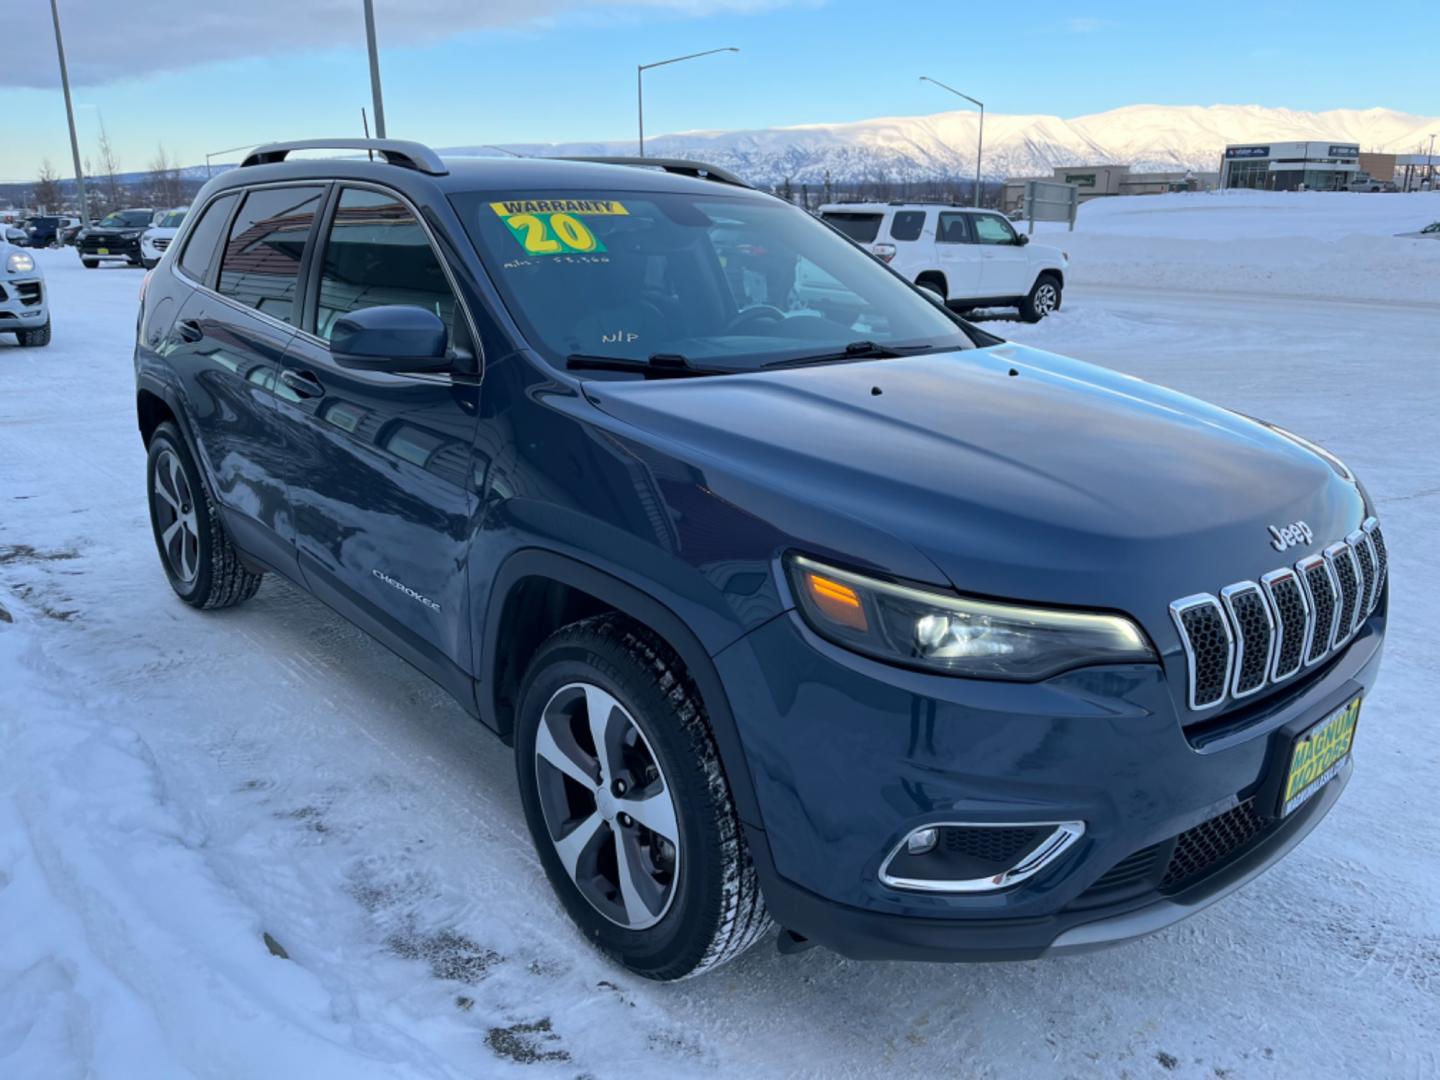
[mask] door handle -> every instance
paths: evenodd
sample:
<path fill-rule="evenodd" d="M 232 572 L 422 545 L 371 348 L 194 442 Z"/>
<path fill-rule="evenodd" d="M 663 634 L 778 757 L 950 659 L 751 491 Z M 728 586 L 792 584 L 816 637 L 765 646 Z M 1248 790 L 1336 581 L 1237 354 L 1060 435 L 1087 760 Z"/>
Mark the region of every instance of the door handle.
<path fill-rule="evenodd" d="M 181 340 L 190 343 L 197 342 L 203 338 L 204 332 L 198 321 L 191 319 L 182 319 L 177 324 L 178 333 Z"/>
<path fill-rule="evenodd" d="M 325 394 L 325 389 L 314 375 L 307 371 L 298 371 L 291 369 L 284 369 L 280 375 L 280 381 L 287 387 L 302 398 L 320 397 Z"/>

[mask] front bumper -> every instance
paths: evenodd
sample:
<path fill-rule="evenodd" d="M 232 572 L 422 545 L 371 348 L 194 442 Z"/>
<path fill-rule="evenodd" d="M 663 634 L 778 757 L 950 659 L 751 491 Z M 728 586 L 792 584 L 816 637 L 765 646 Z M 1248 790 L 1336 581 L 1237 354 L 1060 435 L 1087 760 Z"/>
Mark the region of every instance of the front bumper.
<path fill-rule="evenodd" d="M 0 278 L 0 332 L 12 332 L 42 326 L 48 317 L 48 295 L 42 278 L 22 276 Z"/>
<path fill-rule="evenodd" d="M 138 260 L 141 256 L 140 236 L 126 237 L 114 237 L 103 239 L 92 236 L 88 236 L 78 241 L 76 247 L 82 258 L 122 258 Z"/>
<path fill-rule="evenodd" d="M 1242 724 L 1200 745 L 1187 740 L 1159 666 L 1115 666 L 1075 671 L 1035 684 L 984 682 L 905 671 L 857 657 L 816 638 L 792 613 L 773 620 L 717 655 L 716 664 L 728 688 L 761 818 L 746 825 L 771 915 L 796 934 L 851 957 L 871 959 L 1004 960 L 1091 949 L 1151 933 L 1220 899 L 1282 858 L 1324 817 L 1349 779 L 1351 764 L 1289 818 L 1274 821 L 1274 790 L 1295 734 L 1373 684 L 1382 652 L 1384 604 L 1342 652 L 1303 681 L 1250 707 Z M 1084 821 L 1086 833 L 1061 856 L 1024 883 L 988 893 L 940 894 L 891 889 L 880 882 L 881 863 L 903 837 L 918 826 L 954 821 L 1002 823 Z M 1265 827 L 1223 859 L 1167 890 L 1162 885 L 1163 862 L 1140 887 L 1107 888 L 1107 871 L 1149 849 L 1167 855 L 1171 840 L 1246 805 L 1257 808 Z"/>

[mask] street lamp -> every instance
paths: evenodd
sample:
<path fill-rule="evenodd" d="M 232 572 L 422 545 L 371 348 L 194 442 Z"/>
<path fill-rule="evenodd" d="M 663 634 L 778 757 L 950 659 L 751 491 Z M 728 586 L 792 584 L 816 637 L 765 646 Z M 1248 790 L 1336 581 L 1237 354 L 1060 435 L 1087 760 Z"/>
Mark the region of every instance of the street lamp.
<path fill-rule="evenodd" d="M 640 157 L 644 157 L 643 87 L 643 73 L 649 69 L 676 63 L 723 52 L 739 52 L 737 47 L 723 47 L 651 63 L 637 65 L 637 97 L 639 137 L 638 144 Z"/>
<path fill-rule="evenodd" d="M 974 204 L 977 209 L 980 205 L 981 177 L 981 165 L 983 149 L 984 104 L 978 100 L 928 76 L 920 76 L 921 81 L 926 81 L 938 86 L 970 102 L 978 107 L 980 111 L 979 133 L 977 144 L 976 184 L 974 199 Z"/>
<path fill-rule="evenodd" d="M 373 0 L 364 0 L 363 4 L 366 33 L 376 137 L 380 139 L 386 138 L 386 130 L 383 105 L 373 6 Z"/>
<path fill-rule="evenodd" d="M 88 200 L 78 146 L 78 142 L 60 22 L 58 11 L 57 0 L 51 0 L 52 15 L 64 100 L 66 108 L 73 163 L 77 188 L 77 196 L 83 226 L 88 228 L 89 222 Z"/>

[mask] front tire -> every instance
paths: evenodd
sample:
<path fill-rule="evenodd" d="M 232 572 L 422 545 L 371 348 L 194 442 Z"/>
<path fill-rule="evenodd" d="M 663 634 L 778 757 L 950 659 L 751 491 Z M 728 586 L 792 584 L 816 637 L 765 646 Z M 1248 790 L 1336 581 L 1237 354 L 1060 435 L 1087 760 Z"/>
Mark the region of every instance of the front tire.
<path fill-rule="evenodd" d="M 1061 308 L 1062 286 L 1060 281 L 1054 274 L 1042 273 L 1037 279 L 1030 293 L 1020 304 L 1019 311 L 1021 317 L 1025 322 L 1036 323 Z"/>
<path fill-rule="evenodd" d="M 202 476 L 178 428 L 168 420 L 158 426 L 150 440 L 146 474 L 152 527 L 161 561 L 173 590 L 186 603 L 205 610 L 234 606 L 255 595 L 263 576 L 245 569 L 224 528 L 218 508 L 207 491 Z"/>
<path fill-rule="evenodd" d="M 22 347 L 41 347 L 49 344 L 51 340 L 51 323 L 48 317 L 42 326 L 31 329 L 16 331 L 17 342 Z"/>
<path fill-rule="evenodd" d="M 99 260 L 97 259 L 82 258 L 82 264 L 87 269 L 96 269 L 99 265 Z"/>
<path fill-rule="evenodd" d="M 677 656 L 662 640 L 618 615 L 598 615 L 559 630 L 539 648 L 522 685 L 516 735 L 517 771 L 527 822 L 546 874 L 570 917 L 587 938 L 635 974 L 655 980 L 676 980 L 719 966 L 743 952 L 772 927 L 699 693 Z"/>

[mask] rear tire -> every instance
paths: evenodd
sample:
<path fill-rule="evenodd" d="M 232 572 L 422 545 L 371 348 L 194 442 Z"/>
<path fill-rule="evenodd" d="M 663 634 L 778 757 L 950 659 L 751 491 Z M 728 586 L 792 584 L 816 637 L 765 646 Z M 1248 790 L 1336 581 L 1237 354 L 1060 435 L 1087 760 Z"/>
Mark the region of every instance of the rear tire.
<path fill-rule="evenodd" d="M 1019 306 L 1020 317 L 1027 323 L 1036 323 L 1061 308 L 1062 288 L 1060 280 L 1049 272 L 1040 274 L 1028 296 L 1024 298 Z"/>
<path fill-rule="evenodd" d="M 99 265 L 99 259 L 94 259 L 82 258 L 82 264 L 87 269 L 96 269 Z"/>
<path fill-rule="evenodd" d="M 146 474 L 152 527 L 161 561 L 172 588 L 181 599 L 195 608 L 212 609 L 234 606 L 252 597 L 261 585 L 262 575 L 246 570 L 226 533 L 217 507 L 205 487 L 204 480 L 183 437 L 173 422 L 161 422 L 151 437 Z"/>
<path fill-rule="evenodd" d="M 915 283 L 918 288 L 924 289 L 939 297 L 944 302 L 947 298 L 947 286 L 945 278 L 941 274 L 928 272 L 920 274 Z"/>
<path fill-rule="evenodd" d="M 17 343 L 23 347 L 41 347 L 49 344 L 51 340 L 51 323 L 48 317 L 42 326 L 31 329 L 16 331 Z"/>
<path fill-rule="evenodd" d="M 616 614 L 588 618 L 559 630 L 538 649 L 522 684 L 516 731 L 517 775 L 527 821 L 546 874 L 568 914 L 586 938 L 635 974 L 655 980 L 678 980 L 721 965 L 745 951 L 772 927 L 700 696 L 678 657 L 660 638 Z M 602 740 L 592 735 L 597 717 Z"/>

